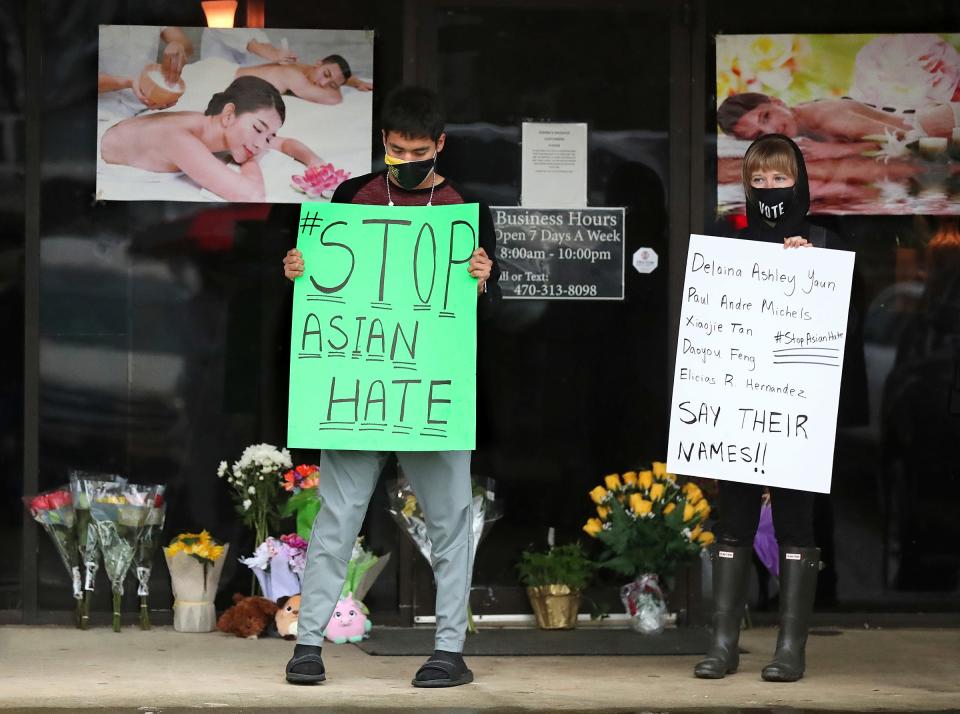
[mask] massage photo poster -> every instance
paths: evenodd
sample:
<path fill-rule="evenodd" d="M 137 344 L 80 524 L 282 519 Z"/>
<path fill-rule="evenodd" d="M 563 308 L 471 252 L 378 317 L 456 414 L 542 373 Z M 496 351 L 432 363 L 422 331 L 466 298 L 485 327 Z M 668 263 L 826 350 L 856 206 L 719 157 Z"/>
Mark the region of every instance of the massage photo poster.
<path fill-rule="evenodd" d="M 137 200 L 292 203 L 328 201 L 339 182 L 370 171 L 373 85 L 373 31 L 358 30 L 242 29 L 105 25 L 99 27 L 96 196 L 101 200 Z"/>
<path fill-rule="evenodd" d="M 782 133 L 796 140 L 804 155 L 809 177 L 812 214 L 951 215 L 960 213 L 960 33 L 917 33 L 913 34 L 810 34 L 720 35 L 716 36 L 717 198 L 719 213 L 743 213 L 744 197 L 740 172 L 743 155 L 752 140 L 763 134 Z"/>

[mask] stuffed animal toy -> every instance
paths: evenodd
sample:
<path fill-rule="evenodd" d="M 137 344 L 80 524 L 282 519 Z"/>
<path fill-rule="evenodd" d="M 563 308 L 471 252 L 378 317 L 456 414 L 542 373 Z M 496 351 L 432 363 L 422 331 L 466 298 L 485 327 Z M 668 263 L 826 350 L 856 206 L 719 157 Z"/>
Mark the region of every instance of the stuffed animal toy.
<path fill-rule="evenodd" d="M 234 595 L 233 600 L 235 604 L 223 613 L 217 621 L 217 629 L 223 632 L 250 639 L 257 639 L 273 621 L 278 609 L 277 604 L 270 600 L 262 597 L 247 597 L 238 593 Z"/>
<path fill-rule="evenodd" d="M 284 639 L 291 640 L 295 640 L 297 635 L 298 618 L 301 599 L 301 595 L 297 594 L 296 595 L 280 597 L 277 602 L 278 608 L 275 617 L 276 628 L 278 635 Z"/>
<path fill-rule="evenodd" d="M 337 644 L 342 644 L 348 642 L 360 642 L 372 628 L 372 624 L 367 617 L 366 609 L 363 603 L 353 600 L 353 593 L 349 593 L 346 597 L 342 597 L 338 602 L 334 612 L 325 630 L 324 635 L 328 640 Z"/>

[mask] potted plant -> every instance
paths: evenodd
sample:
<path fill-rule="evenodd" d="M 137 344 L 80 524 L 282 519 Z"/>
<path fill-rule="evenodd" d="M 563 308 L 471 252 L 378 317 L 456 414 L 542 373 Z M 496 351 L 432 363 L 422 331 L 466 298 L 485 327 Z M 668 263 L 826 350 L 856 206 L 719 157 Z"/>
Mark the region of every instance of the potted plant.
<path fill-rule="evenodd" d="M 649 634 L 661 632 L 666 612 L 664 593 L 664 580 L 672 575 L 680 564 L 697 556 L 701 549 L 713 542 L 714 535 L 703 527 L 710 514 L 710 507 L 697 484 L 690 482 L 681 485 L 673 474 L 668 473 L 664 463 L 654 462 L 651 469 L 606 475 L 603 485 L 592 489 L 590 496 L 596 506 L 597 516 L 588 520 L 582 530 L 600 541 L 604 548 L 599 565 L 632 579 L 621 590 L 621 597 L 635 630 Z"/>
<path fill-rule="evenodd" d="M 592 576 L 594 565 L 585 555 L 579 542 L 552 548 L 544 552 L 524 551 L 517 567 L 520 580 L 524 583 L 539 629 L 573 629 L 576 624 L 581 592 Z"/>

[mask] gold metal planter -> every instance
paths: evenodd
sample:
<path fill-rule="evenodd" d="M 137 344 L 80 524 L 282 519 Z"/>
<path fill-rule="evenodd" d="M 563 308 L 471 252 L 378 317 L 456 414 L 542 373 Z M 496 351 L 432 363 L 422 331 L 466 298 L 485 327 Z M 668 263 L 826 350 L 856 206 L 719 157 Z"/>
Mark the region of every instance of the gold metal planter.
<path fill-rule="evenodd" d="M 580 591 L 571 589 L 567 585 L 555 584 L 527 587 L 527 592 L 530 602 L 535 614 L 538 627 L 542 629 L 572 629 L 576 626 L 577 616 L 580 600 Z"/>

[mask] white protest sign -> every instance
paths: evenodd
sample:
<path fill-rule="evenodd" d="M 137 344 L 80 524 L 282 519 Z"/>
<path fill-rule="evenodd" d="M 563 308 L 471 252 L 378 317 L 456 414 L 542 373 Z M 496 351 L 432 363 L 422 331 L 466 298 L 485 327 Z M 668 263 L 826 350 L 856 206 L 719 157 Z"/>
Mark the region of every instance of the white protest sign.
<path fill-rule="evenodd" d="M 830 491 L 836 424 L 854 256 L 851 252 L 810 248 L 784 249 L 782 245 L 745 240 L 691 235 L 681 313 L 669 435 L 668 470 L 676 473 L 825 493 Z"/>

